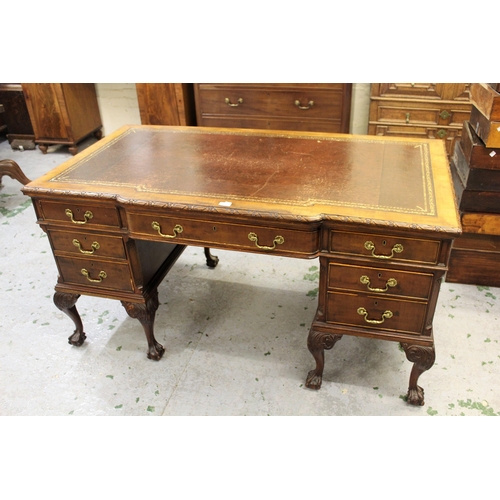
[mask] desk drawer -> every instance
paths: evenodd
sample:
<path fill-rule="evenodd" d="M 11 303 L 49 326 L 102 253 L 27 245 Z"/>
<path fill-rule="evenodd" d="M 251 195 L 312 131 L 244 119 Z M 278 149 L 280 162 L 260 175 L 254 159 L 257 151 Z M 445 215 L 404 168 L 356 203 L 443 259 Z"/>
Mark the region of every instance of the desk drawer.
<path fill-rule="evenodd" d="M 350 326 L 418 335 L 422 333 L 424 328 L 427 309 L 427 303 L 384 298 L 371 295 L 343 293 L 328 291 L 327 296 L 327 323 Z"/>
<path fill-rule="evenodd" d="M 48 234 L 55 252 L 58 253 L 62 252 L 79 255 L 91 255 L 97 257 L 110 257 L 120 259 L 126 259 L 125 249 L 122 238 L 118 236 L 111 236 L 93 232 L 65 231 L 49 230 Z"/>
<path fill-rule="evenodd" d="M 73 258 L 58 256 L 56 259 L 60 273 L 60 278 L 67 284 L 72 284 L 81 285 L 98 289 L 107 289 L 129 291 L 134 291 L 133 282 L 129 267 L 127 263 L 120 263 L 88 258 Z"/>
<path fill-rule="evenodd" d="M 438 260 L 440 248 L 440 241 L 428 240 L 385 235 L 369 233 L 345 232 L 341 232 L 334 230 L 330 230 L 330 244 L 329 251 L 333 253 L 361 256 L 380 261 L 385 261 L 389 260 L 396 261 L 416 262 L 436 264 Z"/>
<path fill-rule="evenodd" d="M 358 266 L 333 262 L 328 265 L 328 287 L 331 289 L 339 289 L 360 292 L 369 292 L 389 296 L 396 296 L 423 299 L 428 299 L 432 288 L 433 280 L 433 275 L 428 273 L 420 273 L 373 267 Z"/>
<path fill-rule="evenodd" d="M 222 222 L 214 222 L 176 217 L 160 217 L 153 215 L 130 213 L 128 219 L 131 236 L 144 237 L 145 234 L 150 239 L 187 244 L 193 244 L 246 251 L 260 251 L 270 253 L 287 254 L 295 254 L 309 256 L 318 253 L 318 230 L 306 231 L 254 226 L 247 224 L 234 224 Z"/>
<path fill-rule="evenodd" d="M 88 227 L 105 226 L 120 227 L 120 220 L 116 207 L 74 203 L 70 201 L 62 203 L 42 200 L 40 203 L 41 212 L 45 220 L 50 221 L 62 222 L 75 227 Z"/>

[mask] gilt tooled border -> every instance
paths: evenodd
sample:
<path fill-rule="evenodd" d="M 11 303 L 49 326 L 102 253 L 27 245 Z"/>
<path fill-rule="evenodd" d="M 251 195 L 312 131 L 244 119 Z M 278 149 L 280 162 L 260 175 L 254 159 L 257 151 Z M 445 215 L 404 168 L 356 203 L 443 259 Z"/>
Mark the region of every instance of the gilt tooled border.
<path fill-rule="evenodd" d="M 188 192 L 173 190 L 162 190 L 129 183 L 85 180 L 85 184 L 89 185 L 112 186 L 130 188 L 140 192 L 156 194 L 187 195 L 204 198 L 235 200 L 304 207 L 316 205 L 347 207 L 361 209 L 389 211 L 395 213 L 436 216 L 436 209 L 428 143 L 423 143 L 415 146 L 420 148 L 422 183 L 424 202 L 424 206 L 421 210 L 391 206 L 385 206 L 318 199 L 294 201 L 288 199 L 268 198 L 258 198 L 216 193 L 198 192 Z M 52 178 L 49 182 L 78 183 L 77 180 L 69 178 L 68 175 L 90 159 L 131 133 L 137 133 L 137 128 L 128 130 L 88 156 Z M 280 134 L 248 134 L 238 131 L 209 131 L 196 129 L 184 130 L 178 130 L 173 129 L 171 133 L 194 133 L 253 136 L 289 137 L 312 140 L 320 140 L 317 136 Z M 349 138 L 329 137 L 322 137 L 321 140 L 334 141 L 343 141 L 350 140 Z M 362 139 L 356 138 L 357 142 L 379 143 L 372 139 Z M 162 133 L 161 129 L 148 129 L 149 132 Z M 400 143 L 415 145 L 411 142 L 396 141 Z"/>

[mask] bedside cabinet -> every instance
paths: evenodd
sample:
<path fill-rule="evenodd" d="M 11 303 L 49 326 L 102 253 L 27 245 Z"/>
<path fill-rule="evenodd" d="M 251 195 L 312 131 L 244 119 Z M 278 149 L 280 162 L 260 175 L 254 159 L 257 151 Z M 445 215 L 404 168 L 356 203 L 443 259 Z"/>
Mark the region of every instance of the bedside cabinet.
<path fill-rule="evenodd" d="M 386 136 L 399 136 L 421 138 L 439 138 L 445 141 L 447 153 L 451 156 L 454 150 L 455 142 L 460 139 L 463 122 L 469 119 L 472 107 L 469 90 L 469 83 L 373 83 L 371 87 L 371 95 L 368 134 Z"/>
<path fill-rule="evenodd" d="M 352 84 L 241 84 L 199 83 L 194 85 L 197 125 L 202 126 L 305 131 L 348 133 L 350 119 Z"/>
<path fill-rule="evenodd" d="M 100 139 L 102 135 L 102 125 L 94 83 L 79 83 L 73 84 L 61 83 L 37 84 L 21 84 L 26 99 L 26 103 L 35 133 L 35 141 L 41 151 L 45 154 L 49 145 L 54 144 L 68 145 L 70 153 L 74 155 L 78 152 L 77 144 L 87 137 L 93 134 Z"/>

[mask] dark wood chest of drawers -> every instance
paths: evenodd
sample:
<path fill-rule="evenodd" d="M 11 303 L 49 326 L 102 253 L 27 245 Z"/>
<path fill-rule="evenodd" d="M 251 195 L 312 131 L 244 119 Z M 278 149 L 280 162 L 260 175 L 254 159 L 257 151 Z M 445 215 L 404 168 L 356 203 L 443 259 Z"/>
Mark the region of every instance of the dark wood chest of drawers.
<path fill-rule="evenodd" d="M 308 131 L 349 133 L 352 84 L 243 84 L 199 83 L 194 85 L 197 120 L 198 126 Z"/>

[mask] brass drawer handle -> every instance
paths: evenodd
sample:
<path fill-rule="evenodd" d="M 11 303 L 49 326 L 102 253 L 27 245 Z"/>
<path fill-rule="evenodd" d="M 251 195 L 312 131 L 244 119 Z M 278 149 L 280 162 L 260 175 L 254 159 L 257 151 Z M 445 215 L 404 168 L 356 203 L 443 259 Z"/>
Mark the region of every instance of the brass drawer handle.
<path fill-rule="evenodd" d="M 243 103 L 243 99 L 241 98 L 240 97 L 237 101 L 237 103 L 231 103 L 229 98 L 225 98 L 225 103 L 232 107 L 236 107 Z"/>
<path fill-rule="evenodd" d="M 89 271 L 84 268 L 82 269 L 81 270 L 81 274 L 85 276 L 89 282 L 97 283 L 102 282 L 106 277 L 107 279 L 107 275 L 105 271 L 100 271 L 98 277 L 99 275 L 99 279 L 92 279 L 89 275 Z"/>
<path fill-rule="evenodd" d="M 73 213 L 71 209 L 65 209 L 65 214 L 70 218 L 73 223 L 82 225 L 87 223 L 88 221 L 89 220 L 93 218 L 93 213 L 90 211 L 86 211 L 84 215 L 84 219 L 83 221 L 79 221 L 75 220 L 74 219 Z"/>
<path fill-rule="evenodd" d="M 403 251 L 403 246 L 400 244 L 395 244 L 392 249 L 390 255 L 387 255 L 375 254 L 375 247 L 374 243 L 370 241 L 366 241 L 364 245 L 365 248 L 372 251 L 372 256 L 373 256 L 380 259 L 389 259 L 393 257 L 395 252 L 396 253 L 402 253 Z"/>
<path fill-rule="evenodd" d="M 410 122 L 410 113 L 406 113 L 406 120 L 405 120 L 407 124 Z"/>
<path fill-rule="evenodd" d="M 301 106 L 301 104 L 299 100 L 295 100 L 295 106 L 302 110 L 307 110 L 314 106 L 314 101 L 309 101 L 307 106 Z"/>
<path fill-rule="evenodd" d="M 370 287 L 370 280 L 368 276 L 364 275 L 360 277 L 360 281 L 361 283 L 366 285 L 368 290 L 374 292 L 385 292 L 387 291 L 389 287 L 395 287 L 397 284 L 397 280 L 393 278 L 390 278 L 387 280 L 385 288 L 374 288 Z"/>
<path fill-rule="evenodd" d="M 77 247 L 82 254 L 92 254 L 97 250 L 100 248 L 100 244 L 98 242 L 94 241 L 91 245 L 91 250 L 83 250 L 81 246 L 81 244 L 78 239 L 73 239 L 72 244 Z"/>
<path fill-rule="evenodd" d="M 182 226 L 178 224 L 174 226 L 173 231 L 174 234 L 172 235 L 163 234 L 161 231 L 161 227 L 159 223 L 155 221 L 153 221 L 151 225 L 153 229 L 157 231 L 160 236 L 171 239 L 176 237 L 179 234 L 183 232 L 183 228 Z"/>
<path fill-rule="evenodd" d="M 248 239 L 251 241 L 255 242 L 255 244 L 259 249 L 268 250 L 273 250 L 275 249 L 277 244 L 283 244 L 284 242 L 284 237 L 283 237 L 279 235 L 274 238 L 273 242 L 273 246 L 263 246 L 259 245 L 258 240 L 258 236 L 254 233 L 252 232 L 248 234 Z"/>
<path fill-rule="evenodd" d="M 360 315 L 364 316 L 365 323 L 366 322 L 372 324 L 382 324 L 385 320 L 393 317 L 393 314 L 390 310 L 386 310 L 382 315 L 382 319 L 380 320 L 368 319 L 368 313 L 365 308 L 361 307 L 357 309 L 357 313 Z"/>

